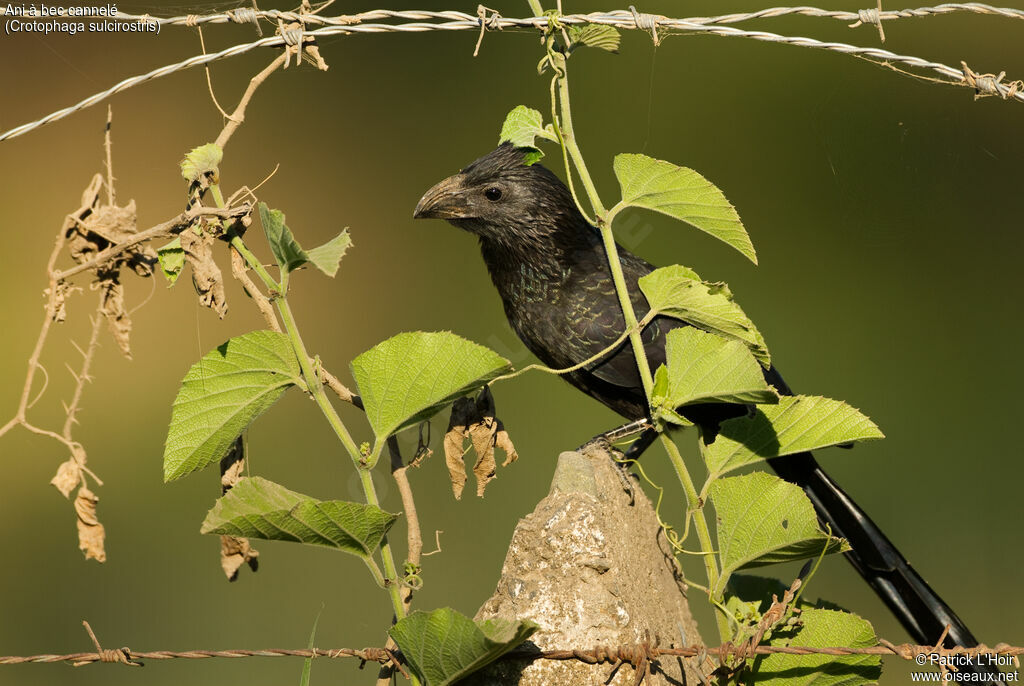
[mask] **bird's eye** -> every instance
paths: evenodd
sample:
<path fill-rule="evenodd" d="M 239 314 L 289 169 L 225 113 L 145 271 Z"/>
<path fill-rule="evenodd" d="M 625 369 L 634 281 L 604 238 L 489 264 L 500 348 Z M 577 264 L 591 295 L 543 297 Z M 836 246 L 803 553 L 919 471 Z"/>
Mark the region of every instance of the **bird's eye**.
<path fill-rule="evenodd" d="M 502 196 L 502 192 L 500 188 L 494 187 L 490 187 L 485 190 L 484 194 L 487 199 L 491 201 L 498 201 Z"/>

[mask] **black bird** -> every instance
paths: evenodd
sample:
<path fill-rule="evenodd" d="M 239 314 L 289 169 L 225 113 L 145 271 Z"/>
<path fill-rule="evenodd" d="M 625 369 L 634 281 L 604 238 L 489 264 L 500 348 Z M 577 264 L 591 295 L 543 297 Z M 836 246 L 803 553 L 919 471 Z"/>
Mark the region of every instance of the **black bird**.
<path fill-rule="evenodd" d="M 440 218 L 478 236 L 485 263 L 502 300 L 507 318 L 522 341 L 546 366 L 567 368 L 594 356 L 615 342 L 626 327 L 599 232 L 580 214 L 568 189 L 554 174 L 539 164 L 525 165 L 523 150 L 506 143 L 428 190 L 415 208 L 415 218 Z M 768 460 L 780 477 L 800 486 L 812 501 L 820 519 L 851 544 L 847 558 L 893 612 L 918 644 L 934 644 L 949 625 L 945 645 L 975 646 L 978 642 L 949 606 L 927 584 L 875 524 L 820 467 L 810 452 Z M 630 420 L 646 418 L 648 408 L 631 346 L 626 342 L 599 362 L 563 376 L 573 385 Z M 636 316 L 641 317 L 651 309 L 636 282 L 655 268 L 619 245 L 618 252 Z M 705 438 L 715 435 L 718 422 L 747 411 L 742 405 L 706 404 L 681 407 L 681 413 L 700 427 Z M 665 362 L 665 333 L 686 323 L 659 315 L 641 333 L 652 371 Z M 765 371 L 765 378 L 782 394 L 793 394 L 774 368 Z M 650 432 L 637 440 L 650 442 Z"/>

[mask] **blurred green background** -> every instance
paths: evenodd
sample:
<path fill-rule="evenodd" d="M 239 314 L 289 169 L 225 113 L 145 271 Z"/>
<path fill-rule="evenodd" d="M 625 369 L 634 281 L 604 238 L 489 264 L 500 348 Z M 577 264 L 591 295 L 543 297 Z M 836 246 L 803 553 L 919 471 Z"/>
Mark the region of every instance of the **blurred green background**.
<path fill-rule="evenodd" d="M 703 234 L 638 210 L 623 216 L 621 242 L 656 264 L 683 263 L 710 280 L 726 280 L 765 335 L 786 378 L 798 391 L 844 399 L 876 420 L 888 438 L 847 451 L 827 451 L 820 458 L 984 641 L 1024 642 L 1019 586 L 1022 461 L 1019 443 L 1022 236 L 1018 209 L 1024 106 L 992 98 L 974 103 L 969 90 L 925 83 L 849 56 L 707 35 L 669 37 L 656 50 L 644 33 L 628 32 L 619 56 L 583 50 L 571 62 L 577 134 L 606 203 L 617 197 L 610 159 L 618 152 L 641 152 L 697 169 L 726 191 L 739 210 L 759 252 L 759 268 Z M 88 619 L 105 645 L 149 649 L 302 647 L 322 606 L 318 647 L 380 645 L 391 609 L 356 560 L 324 550 L 261 542 L 261 570 L 228 585 L 218 567 L 216 538 L 198 535 L 199 523 L 219 492 L 213 470 L 164 486 L 160 459 L 172 399 L 189 364 L 229 337 L 262 326 L 252 307 L 232 281 L 226 321 L 199 307 L 188 278 L 169 291 L 165 282 L 126 278 L 133 321 L 133 362 L 123 358 L 105 331 L 76 434 L 105 485 L 97 490 L 109 558 L 104 565 L 84 561 L 77 548 L 73 508 L 47 483 L 64 455 L 58 444 L 17 429 L 0 439 L 0 535 L 1 655 L 90 650 L 81 620 Z M 474 59 L 475 32 L 350 36 L 320 41 L 328 73 L 304 65 L 276 73 L 258 92 L 220 167 L 225 190 L 256 184 L 280 165 L 259 196 L 282 210 L 302 243 L 315 246 L 349 225 L 355 244 L 334 281 L 307 270 L 293 277 L 291 301 L 308 347 L 346 382 L 352 357 L 398 331 L 447 329 L 498 350 L 520 367 L 533 361 L 509 329 L 472 238 L 441 222 L 412 221 L 412 210 L 425 188 L 492 148 L 505 113 L 519 103 L 547 111 L 547 81 L 533 69 L 542 52 L 533 32 L 488 34 Z M 513 526 L 546 492 L 557 454 L 616 424 L 618 417 L 554 377 L 536 373 L 496 388 L 497 407 L 522 456 L 478 498 L 454 502 L 439 455 L 412 474 L 428 551 L 438 529 L 443 552 L 426 558 L 418 609 L 449 605 L 471 615 L 493 590 Z M 0 339 L 0 425 L 13 413 L 41 320 L 46 261 L 55 232 L 102 161 L 103 105 L 0 144 L 0 195 L 8 259 L 0 277 L 8 333 Z M 0 130 L 34 120 L 136 74 L 201 53 L 195 28 L 166 27 L 160 35 L 0 35 Z M 141 229 L 179 213 L 186 197 L 177 164 L 189 148 L 214 140 L 222 125 L 201 69 L 190 69 L 113 96 L 115 172 L 119 202 L 136 199 Z M 358 498 L 350 464 L 314 407 L 293 391 L 249 432 L 251 471 L 319 498 Z M 1024 74 L 1020 23 L 1005 19 L 958 15 L 888 23 L 886 48 L 978 70 Z M 251 659 L 151 663 L 145 670 L 53 665 L 0 667 L 0 684 L 296 683 L 301 660 Z M 30 416 L 39 426 L 58 427 L 77 355 L 69 341 L 85 342 L 96 295 L 87 289 L 69 302 L 69 322 L 55 329 L 43 354 L 50 385 Z M 843 559 L 828 559 L 807 594 L 827 597 L 871 619 L 879 635 L 900 643 L 906 636 Z M 821 19 L 787 18 L 748 25 L 784 34 L 878 45 L 877 31 Z M 223 108 L 231 110 L 249 78 L 274 57 L 266 48 L 212 65 L 213 86 Z M 692 17 L 761 8 L 757 3 L 642 3 L 643 11 Z M 313 683 L 369 683 L 374 674 L 324 660 L 314 664 Z M 210 51 L 255 39 L 253 27 L 219 25 L 203 30 Z M 205 13 L 226 5 L 117 5 L 122 12 Z M 329 13 L 424 6 L 363 1 L 334 4 Z M 661 484 L 672 485 L 660 447 L 644 460 Z M 387 509 L 402 509 L 383 470 L 377 483 Z M 890 660 L 883 684 L 905 683 L 909 668 Z M 359 412 L 341 409 L 360 441 L 370 436 Z M 527 16 L 527 3 L 490 1 L 505 16 Z M 566 12 L 619 8 L 565 0 Z M 464 1 L 433 7 L 476 11 Z"/>

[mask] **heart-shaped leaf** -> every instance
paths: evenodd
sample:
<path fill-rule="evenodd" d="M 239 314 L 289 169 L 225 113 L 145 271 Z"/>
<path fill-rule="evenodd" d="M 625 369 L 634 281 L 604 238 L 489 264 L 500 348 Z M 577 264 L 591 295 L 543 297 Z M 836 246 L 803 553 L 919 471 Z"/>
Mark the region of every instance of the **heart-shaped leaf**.
<path fill-rule="evenodd" d="M 451 401 L 480 387 L 511 368 L 508 361 L 487 348 L 448 332 L 408 332 L 399 334 L 362 353 L 350 365 L 365 408 L 366 415 L 378 439 L 383 440 L 393 433 L 430 417 Z"/>
<path fill-rule="evenodd" d="M 751 416 L 734 418 L 722 422 L 718 435 L 705 451 L 708 468 L 712 474 L 719 475 L 761 460 L 857 441 L 884 438 L 883 434 L 869 418 L 844 402 L 816 396 L 788 396 L 780 399 L 776 405 L 763 405 L 756 408 Z"/>
<path fill-rule="evenodd" d="M 401 649 L 403 656 L 417 677 L 429 686 L 446 686 L 478 670 L 519 645 L 537 630 L 538 626 L 534 622 L 494 619 L 476 622 L 450 608 L 443 608 L 430 612 L 417 611 L 396 623 L 389 633 Z"/>
<path fill-rule="evenodd" d="M 163 460 L 165 481 L 173 480 L 219 461 L 246 427 L 273 404 L 290 386 L 303 384 L 297 359 L 286 335 L 270 331 L 256 331 L 229 340 L 206 355 L 189 370 L 174 401 Z"/>
<path fill-rule="evenodd" d="M 732 573 L 738 569 L 817 557 L 827 548 L 828 552 L 838 552 L 849 549 L 844 540 L 826 535 L 821 531 L 811 502 L 799 487 L 774 476 L 761 472 L 720 479 L 712 483 L 709 491 L 718 519 L 718 553 L 722 571 L 717 592 L 721 592 Z"/>
<path fill-rule="evenodd" d="M 720 189 L 694 170 L 638 154 L 624 154 L 616 155 L 613 166 L 621 187 L 622 201 L 617 207 L 640 207 L 662 213 L 685 222 L 725 242 L 756 264 L 757 258 L 751 241 L 736 211 Z"/>
<path fill-rule="evenodd" d="M 280 485 L 259 477 L 243 477 L 233 488 L 220 498 L 206 516 L 200 533 L 229 535 L 268 540 L 292 541 L 335 548 L 367 560 L 371 556 L 398 516 L 384 511 L 372 505 L 339 501 L 321 501 L 287 489 Z"/>

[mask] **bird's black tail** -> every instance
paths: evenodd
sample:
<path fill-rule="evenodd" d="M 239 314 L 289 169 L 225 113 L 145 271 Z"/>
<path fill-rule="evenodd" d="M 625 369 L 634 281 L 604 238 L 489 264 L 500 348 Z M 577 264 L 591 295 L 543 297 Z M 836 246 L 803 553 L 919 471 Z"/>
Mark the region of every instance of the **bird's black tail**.
<path fill-rule="evenodd" d="M 853 550 L 845 554 L 853 566 L 886 604 L 915 641 L 923 646 L 935 644 L 948 626 L 949 630 L 944 641 L 946 647 L 960 646 L 971 647 L 978 645 L 977 640 L 959 617 L 929 586 L 869 517 L 824 471 L 809 452 L 767 460 L 771 467 L 784 479 L 801 487 L 810 498 L 820 519 L 831 527 L 832 533 L 846 539 Z M 990 683 L 996 682 L 998 670 L 980 665 L 963 665 L 958 670 L 989 674 Z"/>

